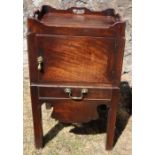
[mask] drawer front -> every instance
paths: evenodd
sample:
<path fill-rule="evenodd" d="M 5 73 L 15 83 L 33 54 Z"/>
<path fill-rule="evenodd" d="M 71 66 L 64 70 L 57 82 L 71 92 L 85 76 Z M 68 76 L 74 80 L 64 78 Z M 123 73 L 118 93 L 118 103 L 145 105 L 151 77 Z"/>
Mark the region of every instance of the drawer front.
<path fill-rule="evenodd" d="M 108 84 L 111 83 L 111 78 L 109 73 L 111 72 L 113 63 L 112 60 L 112 54 L 115 53 L 115 39 L 109 38 L 98 37 L 80 36 L 62 36 L 48 35 L 44 35 L 38 34 L 36 37 L 36 43 L 37 57 L 42 56 L 42 61 L 40 65 L 41 70 L 38 73 L 38 82 L 78 82 L 78 83 L 82 82 L 103 83 L 103 82 Z M 37 70 L 37 65 L 36 68 Z"/>
<path fill-rule="evenodd" d="M 112 93 L 111 89 L 107 89 L 90 88 L 79 88 L 63 87 L 59 88 L 43 87 L 39 87 L 38 90 L 39 97 L 40 99 L 49 100 L 53 99 L 54 100 L 59 99 L 57 100 L 64 99 L 77 101 L 86 100 L 107 100 L 111 99 L 111 95 Z"/>

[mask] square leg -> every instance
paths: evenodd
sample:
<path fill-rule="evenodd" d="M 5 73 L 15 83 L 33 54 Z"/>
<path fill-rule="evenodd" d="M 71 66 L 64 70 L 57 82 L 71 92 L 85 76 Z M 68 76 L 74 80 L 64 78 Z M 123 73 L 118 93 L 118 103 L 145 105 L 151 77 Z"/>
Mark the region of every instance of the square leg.
<path fill-rule="evenodd" d="M 113 90 L 112 93 L 112 98 L 108 113 L 107 129 L 107 137 L 106 148 L 107 150 L 111 150 L 113 148 L 113 144 L 115 132 L 115 127 L 116 119 L 117 109 L 119 101 L 119 94 L 120 96 L 119 91 L 119 89 L 115 89 L 117 90 Z"/>
<path fill-rule="evenodd" d="M 41 104 L 39 100 L 38 101 L 38 96 L 37 87 L 30 87 L 31 93 L 31 99 L 32 109 L 33 121 L 34 133 L 35 145 L 37 149 L 42 148 L 43 146 L 43 136 L 42 121 L 42 117 Z"/>

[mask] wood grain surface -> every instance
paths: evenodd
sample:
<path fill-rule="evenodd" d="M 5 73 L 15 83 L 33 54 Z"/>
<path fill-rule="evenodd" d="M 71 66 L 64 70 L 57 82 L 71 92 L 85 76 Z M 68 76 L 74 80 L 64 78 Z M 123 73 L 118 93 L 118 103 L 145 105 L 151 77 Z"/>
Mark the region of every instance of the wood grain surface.
<path fill-rule="evenodd" d="M 111 38 L 99 38 L 91 37 L 67 36 L 37 35 L 36 42 L 37 49 L 38 55 L 42 55 L 44 60 L 43 65 L 43 72 L 38 73 L 38 78 L 40 82 L 53 82 L 51 81 L 58 82 L 62 82 L 60 81 L 67 82 L 95 82 L 110 83 L 109 78 L 107 74 L 111 55 L 115 52 L 114 47 L 115 49 L 115 40 Z"/>
<path fill-rule="evenodd" d="M 113 146 L 113 140 L 115 132 L 115 125 L 117 108 L 119 101 L 119 88 L 122 68 L 125 40 L 125 22 L 121 20 L 120 16 L 115 13 L 113 9 L 109 9 L 99 12 L 93 12 L 85 8 L 71 8 L 67 10 L 56 10 L 49 6 L 43 6 L 41 10 L 37 10 L 34 14 L 34 17 L 28 18 L 28 51 L 29 65 L 30 79 L 31 97 L 33 117 L 35 144 L 37 148 L 43 147 L 43 136 L 41 116 L 41 105 L 45 102 L 49 104 L 49 108 L 53 106 L 52 117 L 59 120 L 60 122 L 73 123 L 81 123 L 96 119 L 99 117 L 99 113 L 98 108 L 102 105 L 109 107 L 107 129 L 107 142 L 106 147 L 109 151 Z M 88 89 L 88 93 L 83 96 L 80 101 L 74 100 L 70 97 L 63 90 L 69 86 L 72 90 L 72 96 L 76 97 L 80 96 L 81 89 L 86 88 Z M 41 70 L 38 70 L 38 65 L 37 58 L 42 56 L 43 60 L 41 64 Z M 84 14 L 75 14 L 74 9 L 79 10 L 83 10 Z"/>

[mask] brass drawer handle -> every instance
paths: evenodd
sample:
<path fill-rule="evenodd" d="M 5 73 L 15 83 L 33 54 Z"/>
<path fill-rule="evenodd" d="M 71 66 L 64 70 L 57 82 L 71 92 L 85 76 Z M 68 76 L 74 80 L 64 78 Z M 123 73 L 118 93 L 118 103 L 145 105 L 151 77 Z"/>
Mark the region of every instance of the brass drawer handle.
<path fill-rule="evenodd" d="M 40 56 L 37 58 L 38 66 L 38 70 L 41 71 L 42 69 L 43 58 L 44 57 Z"/>
<path fill-rule="evenodd" d="M 82 89 L 81 92 L 81 96 L 77 97 L 78 96 L 72 96 L 72 92 L 71 88 L 65 88 L 64 92 L 68 94 L 69 98 L 73 100 L 80 100 L 84 99 L 84 94 L 87 94 L 88 93 L 88 89 Z"/>

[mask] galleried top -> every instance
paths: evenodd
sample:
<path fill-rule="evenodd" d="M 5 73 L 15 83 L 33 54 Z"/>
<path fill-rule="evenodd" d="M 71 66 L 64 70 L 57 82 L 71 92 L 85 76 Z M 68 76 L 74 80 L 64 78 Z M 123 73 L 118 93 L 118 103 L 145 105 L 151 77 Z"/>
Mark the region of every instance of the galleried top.
<path fill-rule="evenodd" d="M 45 6 L 42 6 L 41 10 L 39 10 L 35 11 L 34 16 L 34 18 L 40 22 L 41 23 L 47 26 L 62 27 L 72 27 L 95 28 L 100 28 L 112 26 L 119 22 L 121 22 L 120 16 L 117 14 L 114 13 L 116 12 L 112 9 L 108 9 L 100 12 L 93 12 L 86 8 L 79 8 L 73 7 L 66 10 L 57 10 L 47 5 L 43 5 Z"/>

